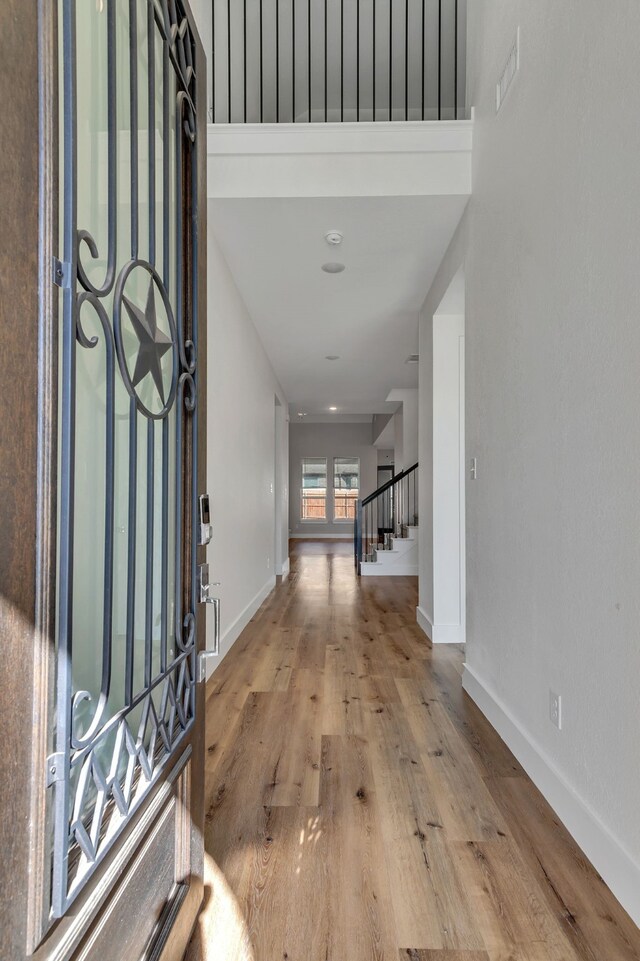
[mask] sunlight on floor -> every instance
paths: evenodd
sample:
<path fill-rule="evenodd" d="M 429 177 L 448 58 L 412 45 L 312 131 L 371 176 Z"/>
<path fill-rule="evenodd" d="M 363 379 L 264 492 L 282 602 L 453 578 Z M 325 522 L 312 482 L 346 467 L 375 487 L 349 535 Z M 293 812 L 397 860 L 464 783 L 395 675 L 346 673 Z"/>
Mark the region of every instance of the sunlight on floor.
<path fill-rule="evenodd" d="M 315 847 L 322 834 L 322 830 L 319 826 L 320 820 L 319 815 L 308 819 L 306 830 L 303 828 L 300 830 L 299 843 L 300 850 L 298 854 L 298 863 L 295 873 L 298 877 L 301 872 L 301 864 L 303 857 L 305 845 L 309 848 L 309 846 Z"/>
<path fill-rule="evenodd" d="M 255 956 L 252 949 L 245 919 L 237 900 L 227 882 L 223 873 L 210 855 L 205 852 L 204 875 L 205 895 L 202 909 L 189 947 L 184 961 L 236 961 L 255 961 Z"/>

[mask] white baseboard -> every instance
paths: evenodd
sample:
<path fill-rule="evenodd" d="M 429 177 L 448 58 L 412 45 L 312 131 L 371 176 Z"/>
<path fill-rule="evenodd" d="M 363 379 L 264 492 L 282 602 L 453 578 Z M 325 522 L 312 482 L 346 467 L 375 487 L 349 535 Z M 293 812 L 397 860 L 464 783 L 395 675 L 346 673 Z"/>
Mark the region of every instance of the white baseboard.
<path fill-rule="evenodd" d="M 207 666 L 207 680 L 211 677 L 251 619 L 274 588 L 276 584 L 275 576 L 272 576 L 250 601 L 234 621 L 223 633 L 220 640 L 220 653 L 213 663 L 209 662 Z"/>
<path fill-rule="evenodd" d="M 471 667 L 465 665 L 462 682 L 463 687 L 505 742 L 590 861 L 636 924 L 640 925 L 640 866 L 630 856 L 600 818 L 576 792 L 545 752 L 530 736 L 515 717 Z"/>
<path fill-rule="evenodd" d="M 353 541 L 354 537 L 353 533 L 348 534 L 332 533 L 317 533 L 310 529 L 307 533 L 290 534 L 290 539 L 313 540 L 340 540 Z"/>
<path fill-rule="evenodd" d="M 416 619 L 419 626 L 428 638 L 431 640 L 433 633 L 433 626 L 429 617 L 422 607 L 418 606 L 416 609 Z"/>
<path fill-rule="evenodd" d="M 290 559 L 288 556 L 280 567 L 280 569 L 276 571 L 276 575 L 284 577 L 288 575 L 290 570 Z"/>
<path fill-rule="evenodd" d="M 416 619 L 419 626 L 434 644 L 457 644 L 464 643 L 465 639 L 462 625 L 458 624 L 438 624 L 434 625 L 424 609 L 419 606 L 416 609 Z"/>

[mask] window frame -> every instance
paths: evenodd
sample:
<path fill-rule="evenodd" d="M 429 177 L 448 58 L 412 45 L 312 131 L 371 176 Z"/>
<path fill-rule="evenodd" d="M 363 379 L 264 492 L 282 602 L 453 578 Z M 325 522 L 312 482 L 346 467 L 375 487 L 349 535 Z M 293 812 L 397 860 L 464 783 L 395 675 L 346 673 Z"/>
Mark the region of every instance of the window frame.
<path fill-rule="evenodd" d="M 327 509 L 328 503 L 328 466 L 329 458 L 326 456 L 314 456 L 308 455 L 302 457 L 300 463 L 300 522 L 303 524 L 311 524 L 313 525 L 330 523 Z M 304 467 L 305 463 L 311 461 L 325 461 L 325 475 L 326 481 L 324 491 L 324 517 L 320 518 L 308 518 L 304 517 L 304 496 L 305 490 L 312 490 L 312 488 L 304 488 L 304 481 L 305 472 Z"/>
<path fill-rule="evenodd" d="M 332 523 L 340 525 L 347 524 L 353 524 L 355 520 L 355 515 L 353 518 L 347 517 L 336 517 L 336 490 L 341 490 L 335 486 L 336 472 L 336 461 L 349 461 L 353 463 L 357 463 L 358 477 L 358 485 L 357 489 L 358 493 L 355 503 L 360 499 L 361 485 L 362 476 L 361 473 L 361 458 L 358 456 L 353 457 L 344 455 L 334 455 L 332 459 L 332 515 L 333 519 Z M 358 509 L 354 506 L 354 512 Z M 350 490 L 350 487 L 345 490 Z"/>

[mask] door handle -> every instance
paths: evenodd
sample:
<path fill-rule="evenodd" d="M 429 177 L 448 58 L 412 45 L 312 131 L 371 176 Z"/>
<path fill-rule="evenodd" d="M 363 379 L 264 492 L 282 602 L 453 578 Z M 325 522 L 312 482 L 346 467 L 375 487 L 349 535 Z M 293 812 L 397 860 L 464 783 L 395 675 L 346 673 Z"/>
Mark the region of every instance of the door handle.
<path fill-rule="evenodd" d="M 220 598 L 210 596 L 210 591 L 212 587 L 220 586 L 220 582 L 209 583 L 209 569 L 208 564 L 201 564 L 198 569 L 199 602 L 213 605 L 214 625 L 214 631 L 213 644 L 211 648 L 207 647 L 198 654 L 197 682 L 206 680 L 206 665 L 208 658 L 219 656 L 220 640 Z"/>
<path fill-rule="evenodd" d="M 213 605 L 214 625 L 214 639 L 213 648 L 210 650 L 207 649 L 204 653 L 208 655 L 218 655 L 219 651 L 220 633 L 220 598 L 207 596 L 204 600 L 205 603 Z"/>

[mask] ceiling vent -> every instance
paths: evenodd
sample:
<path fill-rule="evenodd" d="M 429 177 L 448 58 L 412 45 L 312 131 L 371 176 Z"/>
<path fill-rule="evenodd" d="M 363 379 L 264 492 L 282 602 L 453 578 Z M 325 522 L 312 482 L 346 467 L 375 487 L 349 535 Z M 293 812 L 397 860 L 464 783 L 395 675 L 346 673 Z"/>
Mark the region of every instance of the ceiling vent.
<path fill-rule="evenodd" d="M 415 364 L 419 362 L 419 355 L 417 354 L 412 354 L 406 359 L 405 363 L 410 364 Z"/>
<path fill-rule="evenodd" d="M 515 78 L 520 66 L 520 28 L 518 27 L 514 43 L 512 47 L 506 64 L 496 86 L 496 113 L 499 111 Z"/>

